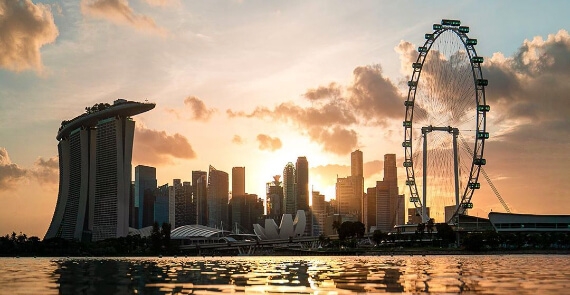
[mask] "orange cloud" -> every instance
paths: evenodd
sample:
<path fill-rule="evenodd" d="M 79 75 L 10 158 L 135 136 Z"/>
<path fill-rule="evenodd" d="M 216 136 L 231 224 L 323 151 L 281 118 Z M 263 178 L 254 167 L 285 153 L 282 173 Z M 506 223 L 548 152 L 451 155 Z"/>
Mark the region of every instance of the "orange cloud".
<path fill-rule="evenodd" d="M 0 190 L 7 190 L 13 188 L 16 183 L 20 180 L 24 179 L 27 174 L 27 171 L 16 164 L 12 163 L 7 151 L 4 147 L 0 147 Z"/>
<path fill-rule="evenodd" d="M 163 36 L 167 34 L 166 30 L 158 26 L 152 18 L 147 16 L 135 13 L 129 5 L 129 3 L 125 0 L 82 0 L 81 5 L 81 10 L 83 14 L 98 18 L 105 19 L 119 25 L 127 25 L 139 30 L 158 34 Z"/>
<path fill-rule="evenodd" d="M 179 0 L 144 0 L 146 3 L 152 6 L 171 6 L 179 3 Z"/>
<path fill-rule="evenodd" d="M 234 135 L 234 137 L 232 139 L 232 143 L 238 144 L 242 144 L 246 142 L 245 141 L 242 137 L 238 135 Z"/>
<path fill-rule="evenodd" d="M 264 134 L 258 134 L 257 139 L 259 143 L 259 149 L 261 150 L 274 151 L 279 149 L 282 147 L 282 143 L 280 139 L 276 137 L 274 138 Z"/>
<path fill-rule="evenodd" d="M 40 49 L 43 45 L 53 43 L 56 39 L 59 33 L 49 6 L 40 3 L 36 4 L 29 0 L 0 0 L 0 15 L 2 19 L 0 23 L 0 67 L 13 71 L 18 72 L 31 69 L 41 72 L 43 68 L 41 57 Z"/>
<path fill-rule="evenodd" d="M 160 131 L 149 129 L 141 125 L 137 125 L 135 132 L 135 139 L 133 155 L 133 162 L 139 164 L 158 165 L 171 164 L 173 159 L 192 159 L 196 158 L 196 154 L 187 138 L 180 134 L 176 133 L 172 135 L 168 135 L 165 131 Z"/>
<path fill-rule="evenodd" d="M 329 164 L 330 165 L 318 166 L 310 168 L 311 175 L 318 175 L 323 182 L 322 184 L 330 186 L 336 184 L 336 177 L 345 177 L 350 175 L 351 169 L 349 165 Z M 375 161 L 365 162 L 363 166 L 364 174 L 364 178 L 368 179 L 375 175 L 378 175 L 383 169 L 383 161 L 377 160 L 373 160 Z"/>
<path fill-rule="evenodd" d="M 197 97 L 193 96 L 188 96 L 184 101 L 185 106 L 190 109 L 190 115 L 189 120 L 206 122 L 210 120 L 213 115 L 218 111 L 214 108 L 208 108 L 204 102 Z M 175 115 L 179 119 L 186 119 L 182 111 L 175 109 L 168 109 L 167 107 L 166 111 L 170 113 Z"/>
<path fill-rule="evenodd" d="M 344 155 L 349 153 L 358 146 L 358 134 L 350 127 L 363 124 L 385 124 L 389 120 L 402 118 L 403 99 L 399 94 L 397 88 L 383 74 L 379 65 L 354 68 L 354 81 L 348 87 L 342 87 L 333 82 L 325 86 L 320 86 L 315 89 L 308 89 L 303 98 L 311 102 L 311 106 L 303 106 L 293 102 L 280 103 L 272 109 L 262 106 L 258 106 L 250 113 L 228 109 L 226 112 L 229 118 L 241 117 L 246 118 L 270 119 L 291 124 L 297 127 L 300 132 L 309 136 L 311 140 L 322 145 L 324 150 L 339 155 Z"/>

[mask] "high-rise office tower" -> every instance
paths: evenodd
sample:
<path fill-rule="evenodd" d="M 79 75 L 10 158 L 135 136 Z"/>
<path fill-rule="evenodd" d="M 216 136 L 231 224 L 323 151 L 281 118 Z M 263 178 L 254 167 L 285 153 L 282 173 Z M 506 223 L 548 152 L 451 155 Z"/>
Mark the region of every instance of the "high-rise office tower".
<path fill-rule="evenodd" d="M 135 123 L 130 117 L 154 108 L 156 104 L 132 102 L 120 99 L 111 104 L 99 104 L 87 109 L 85 113 L 69 121 L 63 121 L 56 137 L 58 145 L 60 176 L 59 193 L 53 217 L 45 238 L 60 237 L 66 239 L 76 239 L 82 241 L 121 237 L 128 235 L 129 215 L 129 198 L 131 186 L 131 162 Z"/>
<path fill-rule="evenodd" d="M 160 225 L 164 223 L 169 223 L 169 184 L 165 184 L 155 189 L 154 194 L 155 199 L 154 206 L 153 223 L 156 222 Z"/>
<path fill-rule="evenodd" d="M 208 209 L 207 186 L 207 175 L 204 171 L 204 174 L 200 173 L 194 182 L 193 190 L 195 190 L 196 208 L 197 215 L 196 216 L 196 224 L 208 226 Z M 195 172 L 197 171 L 193 171 L 193 177 Z M 203 171 L 198 171 L 199 172 Z"/>
<path fill-rule="evenodd" d="M 327 215 L 327 211 L 325 199 L 325 196 L 321 194 L 317 191 L 313 191 L 312 194 L 312 208 L 311 206 L 312 216 L 313 236 L 319 236 L 324 233 L 325 228 L 324 228 Z"/>
<path fill-rule="evenodd" d="M 138 207 L 139 217 L 139 222 L 138 229 L 152 225 L 154 221 L 154 205 L 155 199 L 154 194 L 157 187 L 156 168 L 142 165 L 135 166 L 135 206 Z"/>
<path fill-rule="evenodd" d="M 273 218 L 277 222 L 279 222 L 281 217 L 284 212 L 283 208 L 284 202 L 283 188 L 280 181 L 280 175 L 274 175 L 274 181 L 266 183 L 267 212 L 268 218 Z"/>
<path fill-rule="evenodd" d="M 253 224 L 258 223 L 263 215 L 264 208 L 263 207 L 263 200 L 259 198 L 254 194 L 243 194 L 245 195 L 232 196 L 231 202 L 232 222 L 232 226 L 231 230 L 236 233 L 240 233 L 244 231 L 248 233 L 253 233 Z"/>
<path fill-rule="evenodd" d="M 233 167 L 232 170 L 232 197 L 235 196 L 241 196 L 245 195 L 245 167 Z"/>
<path fill-rule="evenodd" d="M 207 172 L 203 171 L 192 171 L 192 196 L 194 204 L 195 217 L 194 224 L 207 225 L 207 196 L 206 192 L 207 192 L 206 188 L 207 182 Z M 200 184 L 203 186 L 201 190 L 203 194 L 199 195 L 198 192 L 198 180 L 204 176 L 204 181 Z"/>
<path fill-rule="evenodd" d="M 371 211 L 367 213 L 369 225 L 368 223 L 367 228 L 368 229 L 373 226 L 385 232 L 393 231 L 395 225 L 401 221 L 405 213 L 404 202 L 401 196 L 398 192 L 397 175 L 396 158 L 395 154 L 387 154 L 384 158 L 384 177 L 383 181 L 378 181 L 376 187 L 369 191 L 367 195 L 367 204 L 375 203 L 375 216 L 374 220 L 370 220 Z M 374 192 L 375 198 L 370 195 Z"/>
<path fill-rule="evenodd" d="M 283 185 L 284 205 L 284 209 L 283 213 L 288 214 L 295 214 L 297 206 L 296 204 L 295 183 L 296 174 L 295 170 L 295 166 L 290 162 L 284 167 L 283 174 Z"/>
<path fill-rule="evenodd" d="M 191 211 L 193 207 L 192 204 L 192 187 L 190 182 L 183 182 L 179 179 L 173 179 L 173 185 L 170 190 L 170 201 L 169 220 L 171 225 L 173 229 L 181 226 L 196 223 L 191 218 L 195 216 Z"/>
<path fill-rule="evenodd" d="M 356 219 L 360 218 L 359 216 L 361 208 L 360 203 L 355 195 L 354 190 L 355 186 L 354 182 L 354 178 L 351 176 L 344 178 L 337 178 L 336 187 L 336 197 L 338 208 L 338 213 L 344 216 L 351 215 Z"/>
<path fill-rule="evenodd" d="M 295 184 L 296 200 L 296 210 L 302 210 L 309 211 L 309 175 L 308 162 L 306 157 L 298 157 L 296 164 Z"/>
<path fill-rule="evenodd" d="M 208 201 L 208 226 L 218 228 L 231 229 L 231 225 L 229 221 L 228 209 L 229 199 L 229 177 L 228 173 L 216 169 L 210 165 L 208 177 L 208 187 L 207 191 Z"/>
<path fill-rule="evenodd" d="M 351 176 L 353 185 L 354 195 L 354 200 L 359 207 L 359 212 L 356 213 L 359 220 L 364 222 L 365 218 L 363 216 L 364 208 L 364 188 L 363 165 L 363 154 L 360 150 L 356 150 L 351 153 Z"/>
<path fill-rule="evenodd" d="M 129 227 L 134 228 L 138 228 L 139 224 L 138 223 L 138 208 L 135 207 L 135 198 L 134 194 L 135 188 L 135 184 L 133 180 L 131 183 L 131 187 L 129 195 Z"/>

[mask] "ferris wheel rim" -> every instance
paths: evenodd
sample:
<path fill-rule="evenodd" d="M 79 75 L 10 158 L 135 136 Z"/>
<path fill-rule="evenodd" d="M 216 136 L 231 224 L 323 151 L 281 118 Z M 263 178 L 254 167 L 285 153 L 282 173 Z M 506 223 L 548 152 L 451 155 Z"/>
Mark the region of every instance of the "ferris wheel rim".
<path fill-rule="evenodd" d="M 451 31 L 460 39 L 467 54 L 473 76 L 476 109 L 475 138 L 468 181 L 460 197 L 460 202 L 456 207 L 454 214 L 447 222 L 450 222 L 456 215 L 464 213 L 466 209 L 473 207 L 471 201 L 474 191 L 480 187 L 478 181 L 481 165 L 485 165 L 487 161 L 483 158 L 485 141 L 488 137 L 488 132 L 486 132 L 486 114 L 490 108 L 486 103 L 485 94 L 485 87 L 488 82 L 483 77 L 481 66 L 483 58 L 478 56 L 475 47 L 477 41 L 468 37 L 469 28 L 460 26 L 458 21 L 442 20 L 442 25 L 434 24 L 432 33 L 427 33 L 425 36 L 426 40 L 423 46 L 418 48 L 419 53 L 415 63 L 412 64 L 413 72 L 408 85 L 409 89 L 407 98 L 404 104 L 406 109 L 405 121 L 403 122 L 405 135 L 403 144 L 405 157 L 404 164 L 406 171 L 406 186 L 408 186 L 410 193 L 410 202 L 414 203 L 417 212 L 421 213 L 422 202 L 416 186 L 413 156 L 413 138 L 412 133 L 414 108 L 417 91 L 424 63 L 434 43 L 443 33 Z"/>

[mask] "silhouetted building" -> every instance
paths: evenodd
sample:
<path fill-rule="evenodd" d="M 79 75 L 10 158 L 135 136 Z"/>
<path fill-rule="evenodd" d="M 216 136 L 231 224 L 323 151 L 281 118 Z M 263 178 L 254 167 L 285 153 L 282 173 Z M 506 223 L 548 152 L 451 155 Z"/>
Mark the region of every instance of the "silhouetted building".
<path fill-rule="evenodd" d="M 129 194 L 129 227 L 132 228 L 138 228 L 138 208 L 135 207 L 135 195 L 134 197 L 135 185 L 133 180 L 131 183 L 131 188 Z"/>
<path fill-rule="evenodd" d="M 266 185 L 267 214 L 269 218 L 274 219 L 277 223 L 281 217 L 284 212 L 283 208 L 284 204 L 283 203 L 284 201 L 283 188 L 280 181 L 280 175 L 276 175 L 273 182 L 268 182 Z"/>
<path fill-rule="evenodd" d="M 208 178 L 208 187 L 207 191 L 208 201 L 208 222 L 210 227 L 219 228 L 231 229 L 231 225 L 229 221 L 228 209 L 229 199 L 229 175 L 223 171 L 217 170 L 212 166 L 210 166 Z"/>
<path fill-rule="evenodd" d="M 342 215 L 352 215 L 356 217 L 356 220 L 360 218 L 359 214 L 361 208 L 359 200 L 357 196 L 355 196 L 354 187 L 355 189 L 354 179 L 350 176 L 344 178 L 337 178 L 336 187 L 336 197 L 338 208 L 338 213 Z"/>
<path fill-rule="evenodd" d="M 285 167 L 283 171 L 283 184 L 284 206 L 284 214 L 295 214 L 297 206 L 296 204 L 295 183 L 296 174 L 295 167 L 290 161 Z"/>
<path fill-rule="evenodd" d="M 47 239 L 56 237 L 86 241 L 127 236 L 129 221 L 129 200 L 131 185 L 131 162 L 135 122 L 130 117 L 154 108 L 156 104 L 132 102 L 120 99 L 111 104 L 97 104 L 91 108 L 87 108 L 85 113 L 69 121 L 63 121 L 56 137 L 58 144 L 60 178 L 59 193 L 53 217 L 45 237 Z"/>
<path fill-rule="evenodd" d="M 245 167 L 233 167 L 232 170 L 232 196 L 241 196 L 245 195 Z"/>
<path fill-rule="evenodd" d="M 394 226 L 405 219 L 405 201 L 403 195 L 399 195 L 398 191 L 397 176 L 396 158 L 395 154 L 388 154 L 384 156 L 384 181 L 377 181 L 376 187 L 367 189 L 366 203 L 367 207 L 366 213 L 367 231 L 373 227 L 384 232 L 389 232 L 394 230 Z M 369 212 L 372 207 L 375 212 Z"/>
<path fill-rule="evenodd" d="M 360 221 L 364 222 L 363 212 L 364 200 L 364 187 L 363 164 L 363 154 L 360 150 L 356 150 L 351 153 L 351 176 L 353 185 L 354 195 L 354 199 L 359 207 L 357 214 Z"/>
<path fill-rule="evenodd" d="M 203 171 L 192 171 L 192 194 L 195 205 L 196 218 L 195 223 L 197 224 L 206 226 L 208 223 L 207 190 L 207 172 Z"/>
<path fill-rule="evenodd" d="M 192 187 L 190 182 L 183 182 L 179 179 L 173 179 L 173 186 L 169 190 L 170 204 L 169 221 L 173 228 L 176 228 L 185 225 L 191 224 L 195 224 L 195 213 L 191 211 L 193 210 L 192 193 Z"/>
<path fill-rule="evenodd" d="M 409 208 L 408 211 L 408 224 L 417 224 L 422 223 L 422 217 L 420 213 L 419 214 L 415 207 L 413 208 Z M 430 215 L 430 208 L 428 207 L 426 207 L 426 212 L 429 217 Z M 419 210 L 421 213 L 421 208 Z"/>
<path fill-rule="evenodd" d="M 308 162 L 306 157 L 298 157 L 296 164 L 295 184 L 296 198 L 296 210 L 302 210 L 309 211 L 309 175 Z"/>
<path fill-rule="evenodd" d="M 139 217 L 139 223 L 138 228 L 142 228 L 153 225 L 154 219 L 154 204 L 155 200 L 154 193 L 157 187 L 156 168 L 142 165 L 135 166 L 135 206 L 138 207 Z"/>
<path fill-rule="evenodd" d="M 232 224 L 232 230 L 236 233 L 253 233 L 253 224 L 260 222 L 264 214 L 263 200 L 254 194 L 244 194 L 246 195 L 233 196 L 231 200 Z"/>
<path fill-rule="evenodd" d="M 325 232 L 324 229 L 327 213 L 327 203 L 325 200 L 325 196 L 321 194 L 317 191 L 312 191 L 312 205 L 311 209 L 312 215 L 313 236 L 319 236 Z"/>
<path fill-rule="evenodd" d="M 169 188 L 168 184 L 165 184 L 155 189 L 154 194 L 155 200 L 154 202 L 153 223 L 156 222 L 160 225 L 164 223 L 169 223 Z"/>

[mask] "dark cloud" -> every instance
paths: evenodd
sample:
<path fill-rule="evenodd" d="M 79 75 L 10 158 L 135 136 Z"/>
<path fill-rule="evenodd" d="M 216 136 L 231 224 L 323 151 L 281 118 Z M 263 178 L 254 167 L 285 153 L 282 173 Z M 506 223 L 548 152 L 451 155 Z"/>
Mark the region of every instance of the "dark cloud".
<path fill-rule="evenodd" d="M 204 121 L 208 121 L 211 117 L 216 111 L 216 109 L 210 108 L 212 109 L 208 109 L 204 102 L 198 98 L 193 96 L 189 96 L 191 97 L 187 97 L 184 101 L 184 104 L 190 108 L 191 112 L 191 117 L 193 120 Z"/>
<path fill-rule="evenodd" d="M 304 97 L 311 101 L 314 101 L 324 99 L 335 98 L 339 98 L 342 90 L 340 86 L 333 82 L 326 86 L 319 86 L 318 88 L 314 89 L 309 89 L 304 95 Z"/>
<path fill-rule="evenodd" d="M 240 117 L 247 118 L 270 119 L 297 127 L 301 133 L 309 136 L 311 140 L 322 145 L 324 150 L 336 154 L 343 155 L 348 153 L 358 146 L 358 136 L 352 127 L 361 124 L 382 124 L 391 119 L 402 117 L 403 101 L 396 88 L 387 78 L 383 77 L 381 69 L 379 65 L 372 66 L 358 67 L 354 70 L 354 80 L 348 87 L 342 87 L 333 82 L 325 86 L 320 86 L 315 89 L 309 89 L 304 95 L 305 100 L 301 102 L 288 102 L 280 103 L 272 109 L 264 106 L 258 106 L 251 112 L 226 110 L 228 117 L 233 118 Z M 311 104 L 307 106 L 302 104 L 307 101 Z"/>
<path fill-rule="evenodd" d="M 152 18 L 147 16 L 135 13 L 129 5 L 128 0 L 81 0 L 81 10 L 83 14 L 98 18 L 105 19 L 119 25 L 127 25 L 139 30 L 158 34 L 163 36 L 167 34 L 166 30 L 158 26 Z M 161 2 L 159 1 L 150 1 L 153 2 Z"/>
<path fill-rule="evenodd" d="M 40 49 L 43 45 L 53 43 L 56 39 L 59 33 L 54 21 L 50 7 L 41 3 L 35 4 L 28 0 L 0 0 L 0 67 L 13 71 L 20 71 L 31 69 L 41 72 L 43 68 L 41 57 Z"/>
<path fill-rule="evenodd" d="M 403 104 L 404 100 L 395 85 L 387 78 L 382 75 L 382 71 L 380 65 L 373 65 L 375 66 L 358 67 L 353 71 L 354 79 L 351 87 L 349 88 L 351 93 L 350 100 L 350 106 L 360 116 L 370 123 L 377 124 L 384 124 L 390 119 L 398 119 L 402 117 L 403 111 Z"/>
<path fill-rule="evenodd" d="M 27 175 L 27 171 L 16 164 L 12 163 L 6 149 L 0 146 L 0 191 L 5 190 L 11 189 L 18 181 L 24 179 Z"/>
<path fill-rule="evenodd" d="M 259 143 L 259 150 L 275 151 L 281 148 L 282 147 L 282 143 L 280 139 L 276 137 L 271 137 L 267 135 L 263 134 L 258 134 L 257 139 Z"/>
<path fill-rule="evenodd" d="M 245 141 L 242 137 L 238 135 L 234 135 L 234 137 L 232 139 L 232 143 L 234 143 L 240 145 L 244 143 L 245 143 Z"/>
<path fill-rule="evenodd" d="M 171 164 L 173 159 L 192 159 L 196 158 L 196 154 L 193 149 L 187 138 L 180 134 L 176 133 L 172 135 L 168 135 L 165 131 L 160 131 L 149 129 L 138 124 L 135 130 L 135 139 L 133 155 L 133 162 L 140 164 L 158 165 L 165 164 Z"/>
<path fill-rule="evenodd" d="M 349 153 L 354 150 L 357 146 L 358 139 L 357 134 L 354 130 L 350 129 L 346 129 L 342 127 L 336 126 L 331 129 L 326 128 L 314 127 L 309 130 L 309 136 L 316 142 L 322 145 L 324 150 L 332 153 L 340 155 L 344 155 Z"/>
<path fill-rule="evenodd" d="M 36 178 L 40 183 L 53 184 L 57 184 L 59 181 L 59 161 L 58 156 L 54 156 L 45 160 L 42 157 L 38 158 L 34 164 L 34 166 L 30 172 L 32 176 Z"/>

